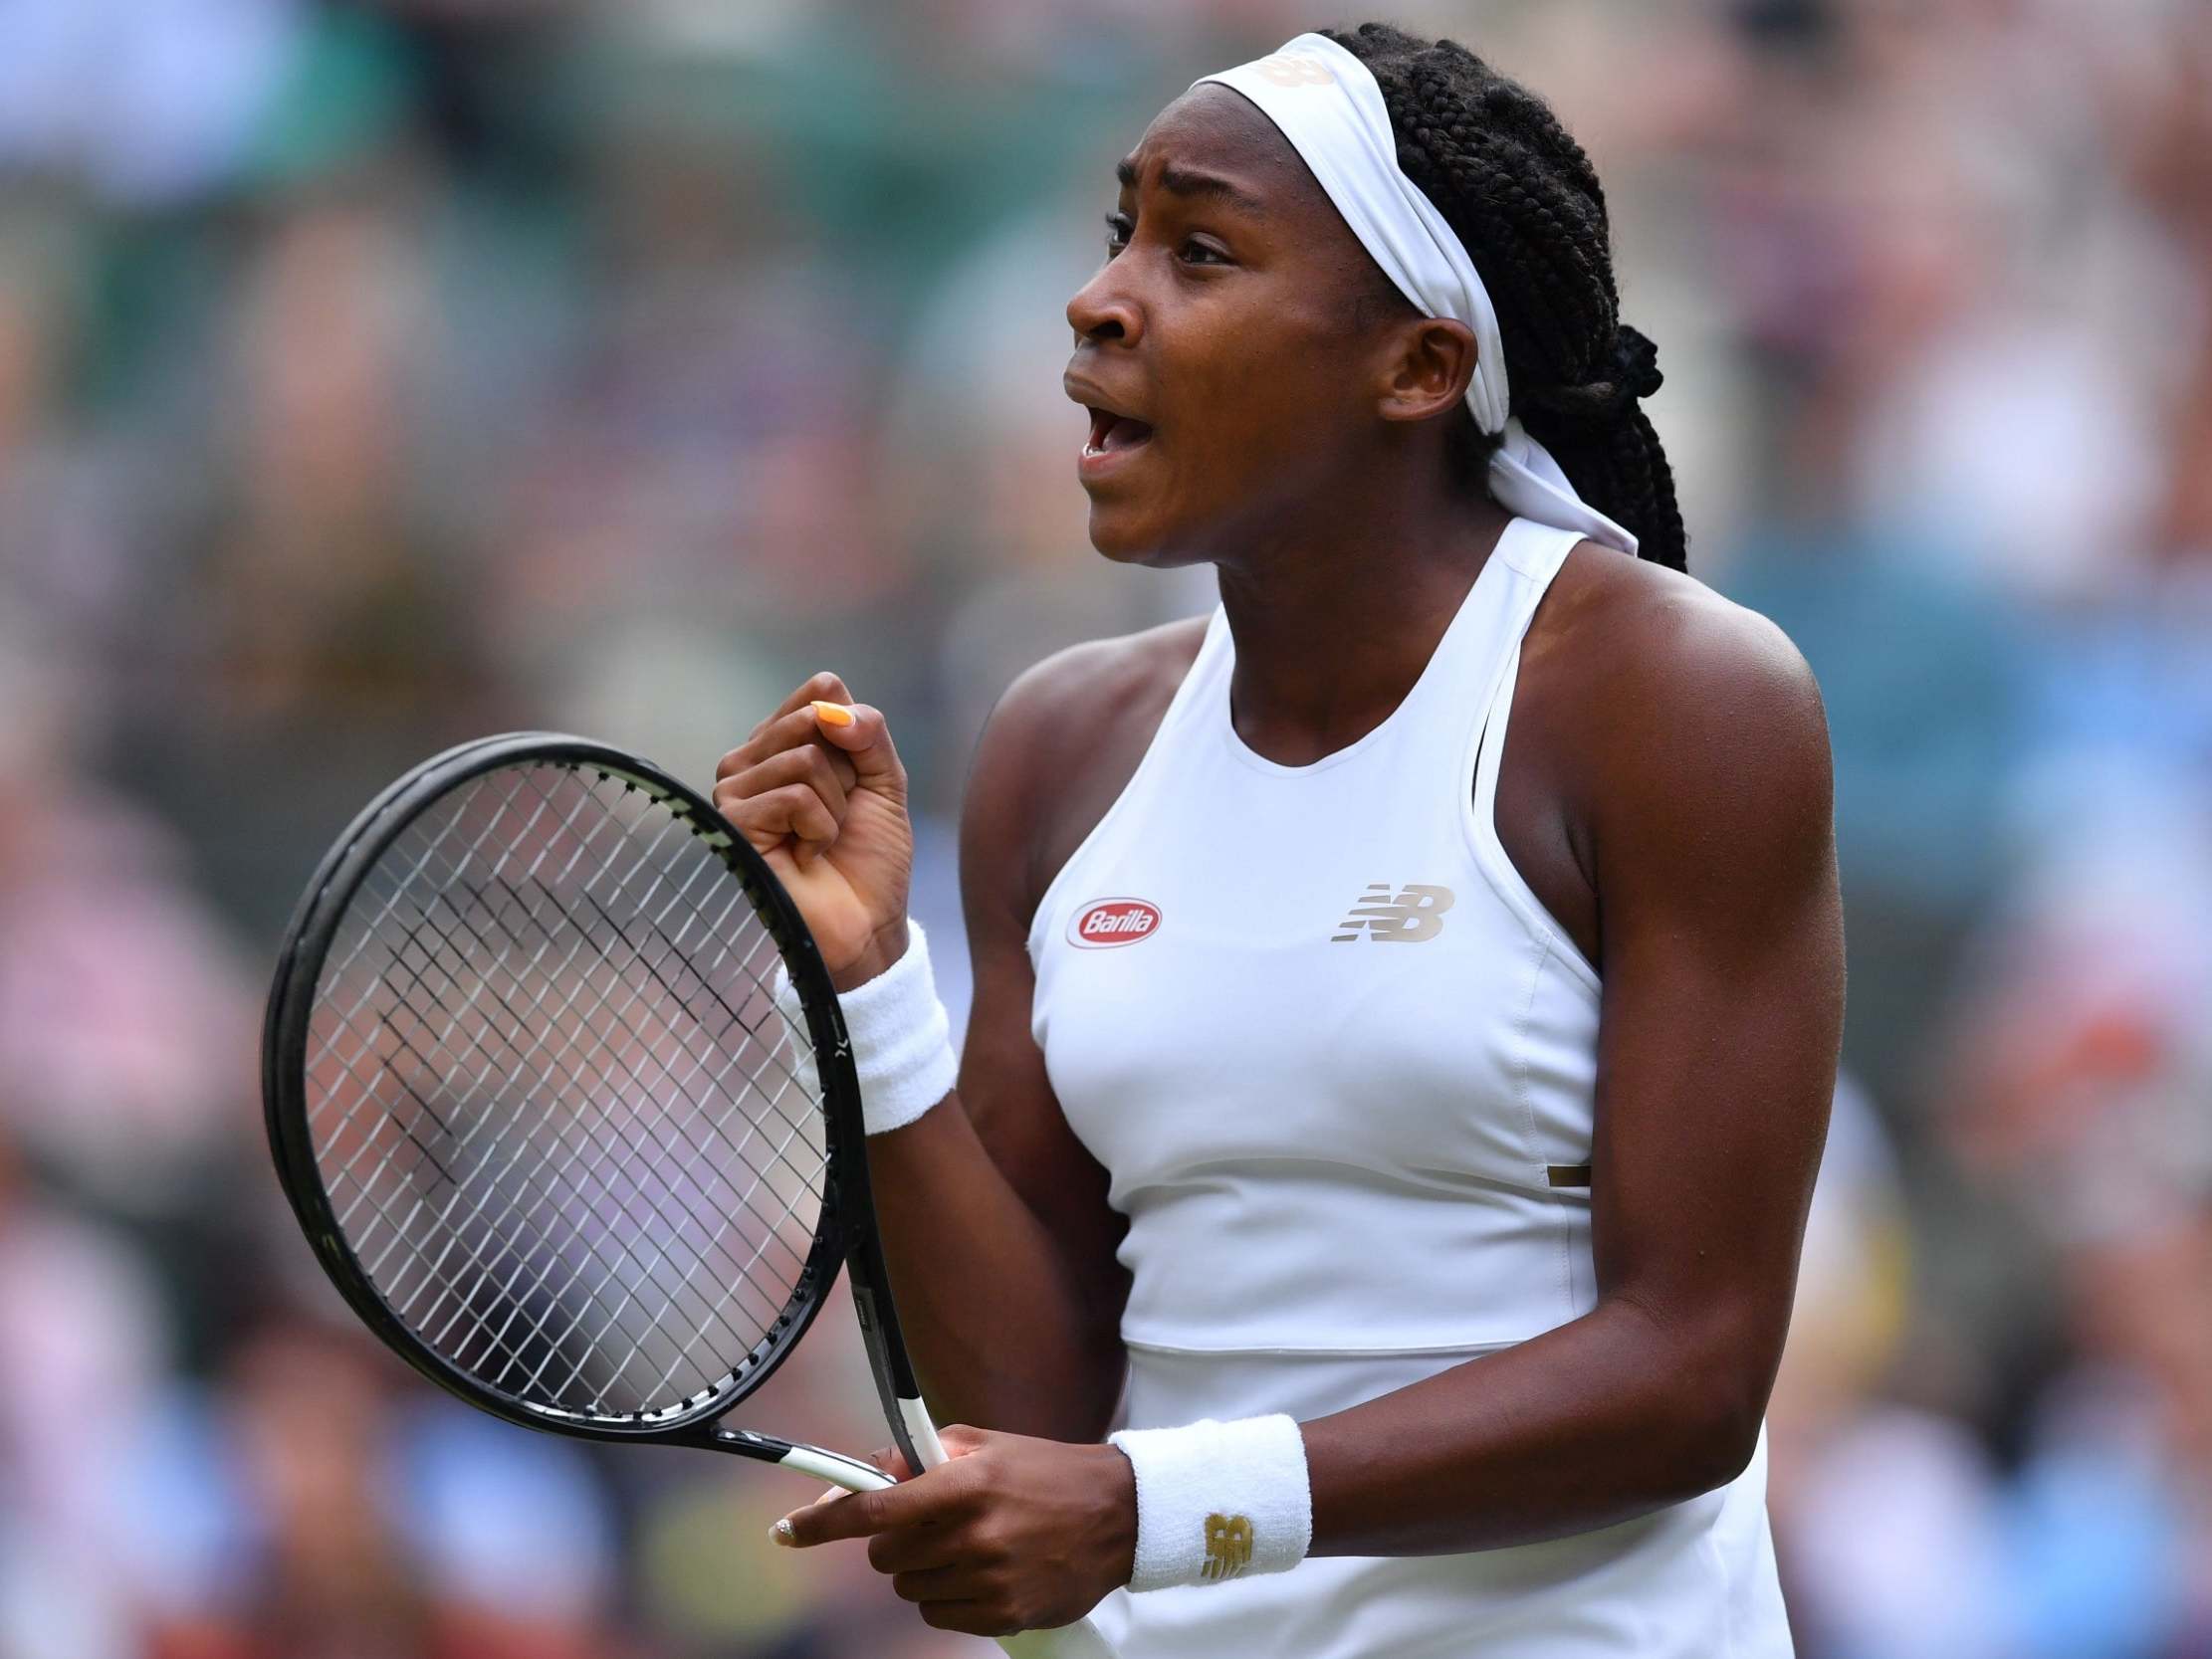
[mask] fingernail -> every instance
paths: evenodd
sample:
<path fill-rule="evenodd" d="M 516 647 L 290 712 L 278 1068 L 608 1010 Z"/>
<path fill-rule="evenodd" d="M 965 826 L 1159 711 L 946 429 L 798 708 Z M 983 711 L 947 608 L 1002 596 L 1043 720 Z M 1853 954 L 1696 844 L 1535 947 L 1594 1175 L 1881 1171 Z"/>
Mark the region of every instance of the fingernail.
<path fill-rule="evenodd" d="M 850 707 L 830 702 L 814 701 L 811 706 L 820 722 L 825 725 L 840 726 L 849 726 L 856 724 L 856 716 Z"/>
<path fill-rule="evenodd" d="M 795 1547 L 794 1531 L 790 1519 L 787 1517 L 774 1522 L 770 1531 L 771 1540 L 775 1544 L 783 1547 Z"/>

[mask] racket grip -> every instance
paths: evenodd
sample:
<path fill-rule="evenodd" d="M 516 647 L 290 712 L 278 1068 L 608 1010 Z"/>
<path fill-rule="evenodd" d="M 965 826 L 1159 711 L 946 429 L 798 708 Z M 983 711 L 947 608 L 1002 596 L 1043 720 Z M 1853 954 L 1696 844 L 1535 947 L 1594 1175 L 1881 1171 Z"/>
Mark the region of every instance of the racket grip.
<path fill-rule="evenodd" d="M 1013 1659 L 1117 1659 L 1113 1649 L 1087 1619 L 1059 1629 L 1027 1631 L 998 1639 L 1001 1647 Z"/>

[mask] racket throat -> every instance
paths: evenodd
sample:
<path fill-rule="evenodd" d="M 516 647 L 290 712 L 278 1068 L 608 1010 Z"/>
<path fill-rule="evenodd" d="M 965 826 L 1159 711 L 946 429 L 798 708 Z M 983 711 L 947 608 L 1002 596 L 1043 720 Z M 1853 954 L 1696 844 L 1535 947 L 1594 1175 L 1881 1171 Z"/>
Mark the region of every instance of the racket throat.
<path fill-rule="evenodd" d="M 850 1262 L 850 1292 L 882 1405 L 897 1448 L 917 1474 L 946 1462 L 946 1455 L 907 1356 L 886 1297 L 880 1301 L 873 1288 L 885 1276 L 879 1247 L 869 1233 L 853 1244 Z"/>

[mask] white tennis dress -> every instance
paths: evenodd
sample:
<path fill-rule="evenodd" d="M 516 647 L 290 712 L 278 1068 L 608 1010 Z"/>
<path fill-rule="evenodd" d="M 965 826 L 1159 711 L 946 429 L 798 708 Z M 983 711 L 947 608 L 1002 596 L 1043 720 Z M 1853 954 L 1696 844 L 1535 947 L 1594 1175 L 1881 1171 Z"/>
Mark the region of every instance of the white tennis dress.
<path fill-rule="evenodd" d="M 1228 716 L 1233 644 L 1220 609 L 1133 778 L 1044 894 L 1027 942 L 1037 978 L 1031 1027 L 1070 1125 L 1111 1175 L 1110 1201 L 1130 1219 L 1120 1257 L 1134 1277 L 1122 1331 L 1133 1362 L 1124 1420 L 1138 1428 L 1286 1411 L 1301 1421 L 1342 1409 L 1571 1321 L 1595 1306 L 1589 1191 L 1600 979 L 1513 868 L 1494 830 L 1494 792 L 1524 631 L 1578 533 L 1512 519 L 1414 688 L 1383 724 L 1345 748 L 1297 768 L 1263 759 L 1237 738 Z M 1765 1437 L 1731 1485 L 1638 1520 L 1554 1542 L 1441 1557 L 1313 1557 L 1288 1573 L 1110 1598 L 1094 1616 L 1127 1659 L 1776 1659 L 1791 1652 L 1764 1505 Z"/>

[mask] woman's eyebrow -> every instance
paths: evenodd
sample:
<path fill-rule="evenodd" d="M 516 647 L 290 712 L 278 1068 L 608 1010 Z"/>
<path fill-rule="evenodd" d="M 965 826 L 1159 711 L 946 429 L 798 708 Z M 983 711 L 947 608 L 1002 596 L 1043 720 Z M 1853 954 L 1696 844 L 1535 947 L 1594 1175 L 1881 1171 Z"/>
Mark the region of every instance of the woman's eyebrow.
<path fill-rule="evenodd" d="M 1170 164 L 1162 168 L 1157 178 L 1159 188 L 1173 194 L 1221 200 L 1252 215 L 1264 217 L 1267 210 L 1261 198 L 1245 187 L 1221 175 Z M 1123 188 L 1136 188 L 1137 168 L 1132 160 L 1126 158 L 1116 163 L 1115 174 Z"/>

